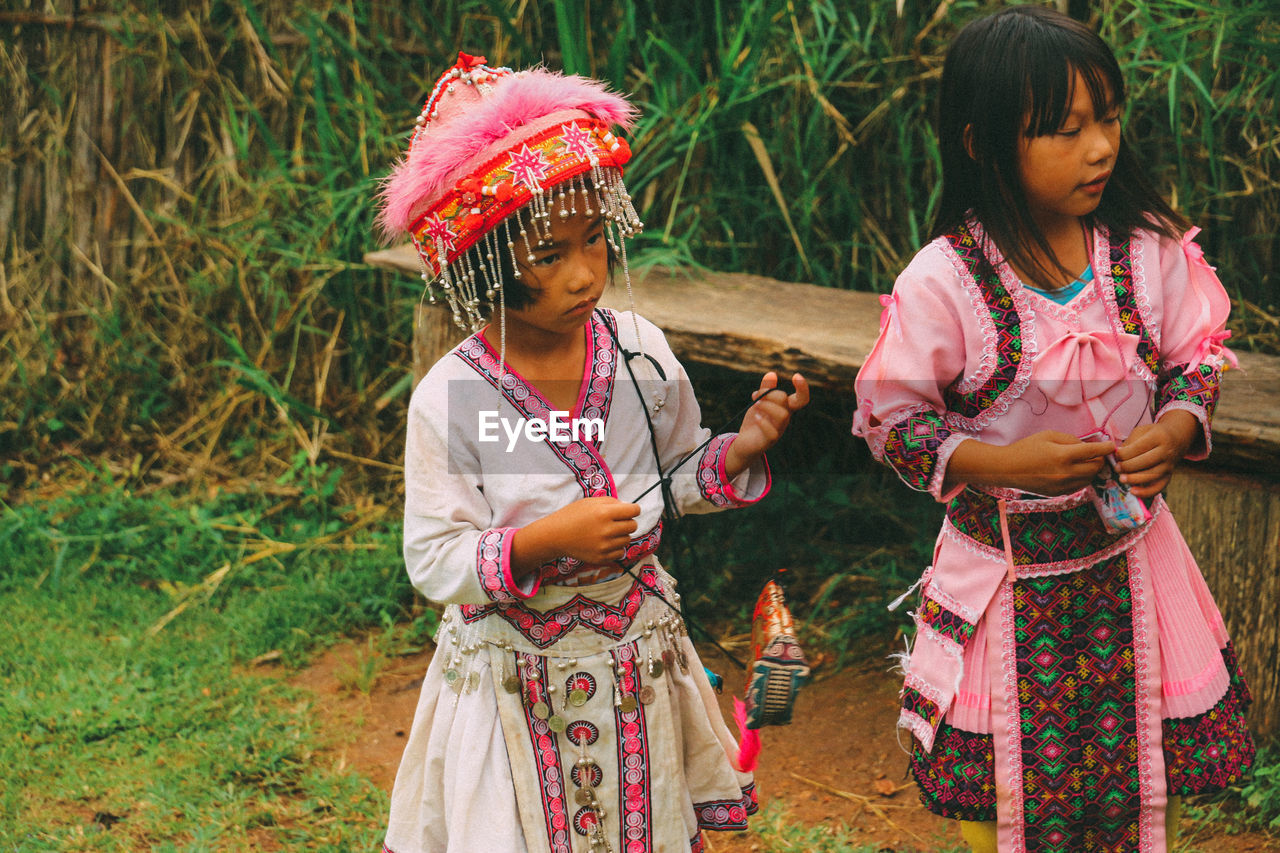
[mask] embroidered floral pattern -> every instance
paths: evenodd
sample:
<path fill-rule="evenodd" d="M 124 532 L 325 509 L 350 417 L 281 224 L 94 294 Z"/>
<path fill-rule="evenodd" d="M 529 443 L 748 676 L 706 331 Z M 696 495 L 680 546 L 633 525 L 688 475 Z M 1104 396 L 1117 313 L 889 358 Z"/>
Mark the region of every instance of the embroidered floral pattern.
<path fill-rule="evenodd" d="M 699 828 L 710 830 L 731 830 L 738 831 L 747 829 L 747 817 L 758 812 L 758 804 L 754 783 L 742 789 L 741 798 L 730 800 L 719 800 L 693 804 Z"/>
<path fill-rule="evenodd" d="M 1155 412 L 1159 413 L 1172 404 L 1176 403 L 1189 404 L 1204 411 L 1204 420 L 1212 419 L 1220 389 L 1221 375 L 1220 369 L 1206 363 L 1188 371 L 1188 365 L 1173 365 L 1162 371 L 1159 377 L 1155 405 Z"/>
<path fill-rule="evenodd" d="M 596 679 L 590 672 L 580 671 L 572 674 L 566 679 L 565 686 L 566 695 L 575 690 L 582 690 L 587 700 L 595 695 L 597 688 Z M 585 723 L 589 730 L 594 730 L 590 723 Z M 581 741 L 573 740 L 575 744 L 581 745 Z M 594 735 L 588 743 L 594 743 Z M 570 733 L 571 740 L 575 736 Z"/>
<path fill-rule="evenodd" d="M 1217 792 L 1241 781 L 1253 765 L 1256 749 L 1245 720 L 1245 713 L 1251 702 L 1252 698 L 1240 671 L 1233 648 L 1230 644 L 1223 651 L 1224 661 L 1230 674 L 1230 683 L 1222 698 L 1209 710 L 1197 717 L 1163 720 L 1163 745 L 1169 794 L 1175 796 Z"/>
<path fill-rule="evenodd" d="M 750 500 L 744 499 L 737 494 L 729 480 L 725 468 L 725 457 L 732 442 L 736 437 L 736 433 L 726 433 L 714 437 L 707 447 L 699 461 L 696 476 L 700 492 L 703 498 L 717 507 L 744 506 L 757 502 L 760 498 Z"/>
<path fill-rule="evenodd" d="M 520 594 L 515 591 L 509 568 L 509 551 L 513 528 L 498 528 L 483 531 L 478 542 L 476 566 L 481 588 L 489 599 L 495 602 L 505 604 L 517 602 Z"/>
<path fill-rule="evenodd" d="M 996 819 L 993 735 L 966 732 L 943 721 L 937 732 L 932 751 L 927 754 L 918 743 L 914 747 L 910 763 L 912 774 L 920 790 L 920 800 L 928 810 L 942 817 L 971 821 L 992 821 Z"/>
<path fill-rule="evenodd" d="M 598 825 L 599 819 L 594 809 L 589 806 L 584 806 L 575 813 L 573 820 L 573 826 L 575 831 L 581 836 L 585 837 L 589 835 L 594 828 Z"/>
<path fill-rule="evenodd" d="M 622 836 L 621 843 L 622 853 L 652 853 L 652 798 L 645 705 L 637 702 L 633 711 L 624 711 L 622 706 L 615 706 L 618 768 L 620 773 L 619 810 Z M 636 695 L 641 687 L 636 643 L 617 647 L 612 654 L 615 670 L 621 673 L 617 678 L 623 694 Z"/>
<path fill-rule="evenodd" d="M 1131 591 L 1126 558 L 1122 555 L 1087 570 L 1067 575 L 1021 580 L 1013 588 L 1014 627 L 1018 638 L 1016 695 L 1019 721 L 1020 780 L 1026 849 L 1050 853 L 1068 853 L 1075 850 L 1128 851 L 1139 850 L 1140 782 L 1137 760 L 1139 748 L 1136 717 L 1137 675 L 1134 663 Z"/>
<path fill-rule="evenodd" d="M 502 366 L 498 355 L 481 335 L 476 334 L 464 341 L 454 352 L 494 387 L 524 418 L 550 421 L 551 406 L 526 380 L 508 366 Z M 615 486 L 595 440 L 576 441 L 569 437 L 557 442 L 549 437 L 542 442 L 573 472 L 586 497 L 616 496 Z M 593 417 L 606 415 L 609 407 L 609 391 L 599 388 L 611 386 L 616 359 L 611 338 L 598 315 L 593 314 L 589 344 L 588 362 L 592 365 L 586 396 L 583 401 L 584 411 L 591 411 Z"/>
<path fill-rule="evenodd" d="M 930 410 L 912 412 L 896 422 L 887 432 L 883 451 L 885 460 L 908 486 L 919 491 L 928 491 L 932 481 L 939 449 L 950 434 L 940 415 Z"/>
<path fill-rule="evenodd" d="M 524 637 L 539 648 L 548 648 L 576 627 L 582 625 L 602 635 L 620 640 L 626 635 L 646 596 L 665 593 L 656 573 L 651 567 L 645 569 L 616 606 L 591 599 L 579 594 L 560 606 L 544 612 L 532 610 L 523 603 L 516 601 L 493 605 L 461 605 L 460 610 L 465 622 L 470 623 L 495 613 L 506 621 Z"/>
<path fill-rule="evenodd" d="M 524 717 L 539 778 L 540 796 L 547 832 L 547 844 L 551 853 L 572 853 L 572 840 L 569 834 L 570 820 L 558 738 L 545 721 L 534 715 L 532 703 L 524 703 Z M 522 690 L 533 680 L 541 684 L 549 683 L 546 659 L 539 656 L 527 655 L 521 672 Z"/>
<path fill-rule="evenodd" d="M 1140 308 L 1138 295 L 1132 270 L 1131 238 L 1122 238 L 1115 236 L 1110 239 L 1110 273 L 1113 284 L 1115 302 L 1123 332 L 1139 336 L 1137 354 L 1154 376 L 1159 372 L 1159 351 Z"/>

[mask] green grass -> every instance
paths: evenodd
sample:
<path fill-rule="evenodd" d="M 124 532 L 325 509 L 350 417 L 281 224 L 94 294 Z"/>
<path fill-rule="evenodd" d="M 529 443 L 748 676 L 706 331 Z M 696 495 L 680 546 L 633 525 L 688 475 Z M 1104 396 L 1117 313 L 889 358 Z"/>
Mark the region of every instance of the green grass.
<path fill-rule="evenodd" d="M 376 850 L 386 813 L 386 796 L 324 752 L 341 734 L 323 730 L 310 698 L 287 686 L 279 669 L 254 666 L 260 656 L 282 659 L 288 668 L 306 663 L 311 653 L 344 637 L 364 636 L 351 665 L 334 674 L 348 691 L 369 693 L 382 660 L 407 646 L 423 645 L 436 624 L 433 611 L 416 607 L 401 565 L 398 520 L 371 508 L 355 511 L 313 499 L 279 502 L 262 493 L 207 495 L 199 499 L 162 492 L 137 495 L 100 475 L 81 490 L 0 510 L 0 597 L 7 611 L 0 632 L 0 845 L 4 851 Z M 674 553 L 693 615 L 719 635 L 743 632 L 758 584 L 780 565 L 788 566 L 790 599 L 808 651 L 863 657 L 868 642 L 878 646 L 908 619 L 883 607 L 919 573 L 933 529 L 932 507 L 904 502 L 886 508 L 882 496 L 899 488 L 873 470 L 839 469 L 829 456 L 807 470 L 800 465 L 808 439 L 800 427 L 777 458 L 777 494 L 756 508 L 695 519 Z M 777 804 L 768 804 L 750 830 L 761 851 L 869 852 L 853 827 L 797 824 Z M 1248 810 L 1241 820 L 1235 794 L 1191 805 L 1198 824 L 1261 831 L 1276 824 L 1275 751 L 1263 754 L 1255 780 L 1238 795 Z"/>
<path fill-rule="evenodd" d="M 751 820 L 749 830 L 743 835 L 753 843 L 753 848 L 764 853 L 877 853 L 887 848 L 881 844 L 869 844 L 860 840 L 868 833 L 841 821 L 828 821 L 815 825 L 806 825 L 795 820 L 786 809 L 775 804 L 766 804 Z M 965 853 L 970 848 L 949 838 L 921 838 L 895 853 Z M 882 818 L 867 814 L 858 819 L 868 827 Z"/>
<path fill-rule="evenodd" d="M 248 664 L 256 656 L 278 651 L 288 663 L 348 632 L 401 620 L 411 632 L 425 635 L 433 620 L 412 618 L 409 592 L 400 561 L 397 528 L 384 522 L 343 535 L 350 522 L 276 507 L 261 497 L 224 497 L 201 503 L 99 488 L 0 513 L 0 586 L 7 614 L 0 631 L 0 753 L 0 849 L 17 851 L 153 849 L 159 851 L 244 850 L 269 841 L 268 849 L 341 851 L 376 848 L 384 826 L 386 798 L 367 781 L 317 754 L 333 735 L 319 730 L 308 699 Z"/>

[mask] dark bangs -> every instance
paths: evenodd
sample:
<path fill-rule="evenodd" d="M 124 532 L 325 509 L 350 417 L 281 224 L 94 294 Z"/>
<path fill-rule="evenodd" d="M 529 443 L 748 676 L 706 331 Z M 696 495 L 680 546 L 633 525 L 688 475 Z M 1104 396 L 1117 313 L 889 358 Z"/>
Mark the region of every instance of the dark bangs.
<path fill-rule="evenodd" d="M 1027 34 L 1036 36 L 1025 43 L 1022 60 L 1025 64 L 1022 115 L 1028 118 L 1026 135 L 1032 137 L 1053 133 L 1062 127 L 1070 111 L 1076 71 L 1082 76 L 1093 104 L 1095 118 L 1100 119 L 1125 102 L 1125 85 L 1120 68 L 1111 51 L 1089 30 L 1072 19 L 1067 19 L 1080 28 L 1056 27 L 1030 27 Z"/>
<path fill-rule="evenodd" d="M 932 236 L 954 232 L 972 213 L 1007 258 L 1026 269 L 1050 272 L 1034 260 L 1036 250 L 1063 273 L 1045 238 L 1035 224 L 1020 183 L 1018 163 L 1022 135 L 1039 136 L 1058 131 L 1069 113 L 1077 70 L 1087 86 L 1098 119 L 1124 103 L 1125 83 L 1118 63 L 1107 44 L 1085 25 L 1050 8 L 1021 4 L 968 24 L 954 39 L 946 57 L 940 89 L 938 128 L 943 184 Z M 1126 143 L 1122 141 L 1112 176 L 1097 210 L 1085 219 L 1085 225 L 1104 224 L 1114 233 L 1129 233 L 1146 226 L 1172 237 L 1185 224 L 1150 185 Z"/>

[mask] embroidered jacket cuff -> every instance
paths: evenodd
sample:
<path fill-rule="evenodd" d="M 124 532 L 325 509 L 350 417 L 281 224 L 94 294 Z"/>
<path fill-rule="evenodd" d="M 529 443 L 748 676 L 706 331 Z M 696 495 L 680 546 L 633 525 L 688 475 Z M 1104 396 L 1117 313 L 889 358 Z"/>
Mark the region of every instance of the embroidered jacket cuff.
<path fill-rule="evenodd" d="M 962 482 L 953 484 L 951 488 L 943 492 L 943 486 L 951 455 L 962 441 L 977 437 L 962 433 L 954 432 L 949 434 L 939 447 L 936 454 L 936 460 L 928 488 L 928 492 L 939 502 L 948 503 L 968 485 Z"/>
<path fill-rule="evenodd" d="M 728 433 L 715 436 L 698 462 L 697 479 L 700 495 L 716 507 L 733 507 L 754 504 L 763 498 L 771 489 L 771 474 L 767 460 L 762 455 L 759 460 L 730 480 L 725 468 L 725 462 L 729 448 L 737 437 L 737 433 Z"/>
<path fill-rule="evenodd" d="M 885 437 L 880 456 L 910 488 L 929 493 L 941 501 L 946 501 L 964 487 L 962 483 L 942 494 L 942 485 L 949 458 L 961 441 L 972 436 L 952 432 L 945 424 L 942 417 L 930 408 L 908 412 L 884 431 Z"/>
<path fill-rule="evenodd" d="M 509 603 L 531 597 L 539 591 L 541 584 L 540 573 L 531 573 L 518 584 L 513 578 L 510 562 L 513 538 L 517 528 L 508 527 L 488 529 L 481 534 L 477 548 L 476 568 L 481 589 L 490 600 L 496 603 Z"/>
<path fill-rule="evenodd" d="M 1173 365 L 1162 372 L 1158 383 L 1155 407 L 1156 421 L 1167 411 L 1178 409 L 1187 411 L 1194 415 L 1200 423 L 1202 433 L 1201 440 L 1196 442 L 1186 456 L 1188 460 L 1200 460 L 1206 458 L 1211 450 L 1211 421 L 1220 390 L 1221 365 L 1207 361 L 1193 368 L 1183 365 Z"/>

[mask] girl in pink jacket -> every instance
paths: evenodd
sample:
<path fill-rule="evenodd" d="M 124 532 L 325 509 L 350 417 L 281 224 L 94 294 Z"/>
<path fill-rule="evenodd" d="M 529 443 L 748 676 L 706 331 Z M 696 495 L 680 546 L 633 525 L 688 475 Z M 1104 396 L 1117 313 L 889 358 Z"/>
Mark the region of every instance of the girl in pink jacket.
<path fill-rule="evenodd" d="M 1219 612 L 1161 494 L 1179 460 L 1207 456 L 1221 370 L 1234 357 L 1222 344 L 1230 301 L 1181 218 L 1156 194 L 1120 137 L 1125 85 L 1111 49 L 1082 24 L 1044 8 L 1021 5 L 972 23 L 957 36 L 945 63 L 941 92 L 943 187 L 934 239 L 904 269 L 886 303 L 879 339 L 858 376 L 854 432 L 912 488 L 927 491 L 948 507 L 931 566 L 924 573 L 913 648 L 906 657 L 899 725 L 913 734 L 912 769 L 927 809 L 962 822 L 963 835 L 976 851 L 1165 851 L 1171 843 L 1179 798 L 1236 784 L 1251 765 L 1255 749 L 1243 717 L 1250 699 Z"/>

